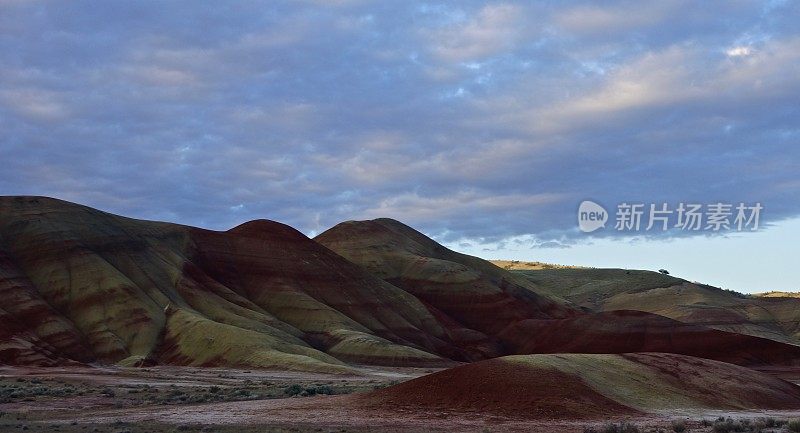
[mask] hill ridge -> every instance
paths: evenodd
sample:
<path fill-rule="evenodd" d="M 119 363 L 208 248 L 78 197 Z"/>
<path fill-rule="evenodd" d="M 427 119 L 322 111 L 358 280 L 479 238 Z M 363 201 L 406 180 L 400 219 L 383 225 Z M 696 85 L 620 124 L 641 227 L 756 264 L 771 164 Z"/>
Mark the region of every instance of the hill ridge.
<path fill-rule="evenodd" d="M 647 313 L 626 316 L 590 313 L 547 293 L 544 286 L 478 258 L 454 252 L 400 222 L 388 219 L 339 224 L 312 240 L 290 226 L 270 220 L 253 220 L 222 232 L 177 224 L 131 219 L 55 199 L 36 197 L 0 197 L 0 296 L 11 301 L 0 309 L 0 363 L 55 365 L 74 361 L 127 365 L 163 364 L 262 368 L 353 373 L 352 365 L 445 366 L 506 355 L 538 352 L 604 350 L 596 344 L 604 341 L 613 352 L 624 352 L 653 347 L 744 364 L 785 363 L 800 358 L 800 348 L 767 340 L 685 324 Z M 664 345 L 662 341 L 677 341 L 681 344 Z M 564 332 L 582 336 L 577 341 Z"/>

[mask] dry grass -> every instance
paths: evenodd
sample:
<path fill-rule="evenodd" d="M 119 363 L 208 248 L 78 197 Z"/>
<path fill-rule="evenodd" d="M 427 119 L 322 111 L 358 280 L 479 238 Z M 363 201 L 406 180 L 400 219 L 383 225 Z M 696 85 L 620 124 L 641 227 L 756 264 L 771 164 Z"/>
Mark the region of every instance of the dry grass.
<path fill-rule="evenodd" d="M 768 298 L 800 298 L 800 292 L 795 292 L 773 291 L 767 292 L 754 294 L 754 296 Z"/>
<path fill-rule="evenodd" d="M 554 264 L 536 261 L 501 260 L 490 260 L 491 263 L 506 270 L 531 270 L 554 269 L 579 269 L 584 268 L 579 266 L 566 265 Z"/>

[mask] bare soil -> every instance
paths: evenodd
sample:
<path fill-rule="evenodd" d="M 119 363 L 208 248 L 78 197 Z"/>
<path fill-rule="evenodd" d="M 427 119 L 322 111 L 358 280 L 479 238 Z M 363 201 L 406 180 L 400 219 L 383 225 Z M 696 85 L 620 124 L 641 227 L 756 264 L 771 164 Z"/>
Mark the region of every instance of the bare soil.
<path fill-rule="evenodd" d="M 439 404 L 426 409 L 410 409 L 384 401 L 377 405 L 363 405 L 363 394 L 433 372 L 429 369 L 362 367 L 359 374 L 349 376 L 270 371 L 171 367 L 159 367 L 136 369 L 104 367 L 28 368 L 0 367 L 0 432 L 117 433 L 215 432 L 226 433 L 285 432 L 581 432 L 590 427 L 600 432 L 610 422 L 631 422 L 643 432 L 672 431 L 671 424 L 676 419 L 684 420 L 688 432 L 713 432 L 713 423 L 718 417 L 747 420 L 753 424 L 759 419 L 773 418 L 777 420 L 800 418 L 800 411 L 754 411 L 742 412 L 692 411 L 630 415 L 593 413 L 591 419 L 562 420 L 526 419 L 507 412 L 487 411 L 469 405 L 453 409 Z M 764 432 L 787 431 L 783 424 Z M 795 374 L 781 370 L 782 375 Z"/>

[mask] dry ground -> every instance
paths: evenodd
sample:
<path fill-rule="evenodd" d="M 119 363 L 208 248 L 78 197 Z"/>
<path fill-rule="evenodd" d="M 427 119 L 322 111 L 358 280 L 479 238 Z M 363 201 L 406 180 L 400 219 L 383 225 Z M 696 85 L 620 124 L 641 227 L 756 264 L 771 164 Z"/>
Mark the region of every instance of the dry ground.
<path fill-rule="evenodd" d="M 760 411 L 749 412 L 677 411 L 627 419 L 565 422 L 533 421 L 474 413 L 440 411 L 406 412 L 399 409 L 377 412 L 367 409 L 354 409 L 346 403 L 354 397 L 348 395 L 386 387 L 433 371 L 428 369 L 400 369 L 360 368 L 361 375 L 341 376 L 303 373 L 164 367 L 140 369 L 112 368 L 75 368 L 25 369 L 0 367 L 0 432 L 116 433 L 185 432 L 253 433 L 258 432 L 428 432 L 433 431 L 498 432 L 583 432 L 589 427 L 602 432 L 608 422 L 628 421 L 638 426 L 641 432 L 672 431 L 671 424 L 674 419 L 685 419 L 688 432 L 713 432 L 713 421 L 719 417 L 753 420 L 771 417 L 778 421 L 799 418 L 800 412 Z M 781 370 L 780 375 L 789 378 L 800 378 L 800 373 Z M 762 431 L 789 431 L 785 425 Z"/>

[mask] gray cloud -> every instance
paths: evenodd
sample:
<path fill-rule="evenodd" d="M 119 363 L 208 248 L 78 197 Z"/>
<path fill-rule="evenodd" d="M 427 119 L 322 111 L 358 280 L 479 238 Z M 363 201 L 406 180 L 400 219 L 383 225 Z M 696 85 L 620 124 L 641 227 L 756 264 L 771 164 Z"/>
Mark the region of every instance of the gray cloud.
<path fill-rule="evenodd" d="M 225 229 L 252 218 L 272 218 L 314 234 L 342 220 L 390 216 L 447 240 L 498 241 L 511 236 L 532 235 L 534 245 L 567 246 L 576 235 L 573 216 L 579 201 L 589 198 L 611 206 L 623 201 L 762 201 L 768 222 L 800 214 L 796 163 L 800 157 L 798 101 L 800 97 L 800 6 L 795 2 L 672 1 L 550 4 L 462 2 L 243 2 L 233 5 L 214 2 L 110 2 L 0 1 L 0 144 L 0 194 L 46 194 L 127 215 Z"/>

